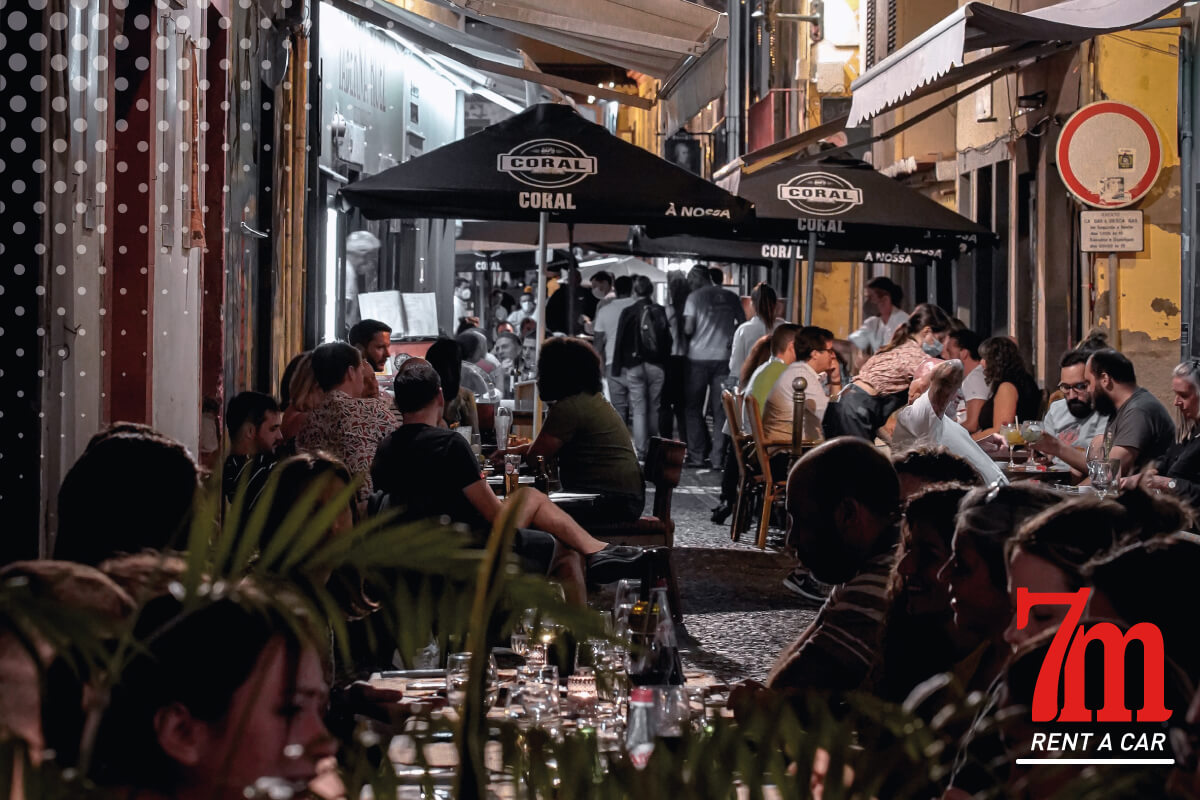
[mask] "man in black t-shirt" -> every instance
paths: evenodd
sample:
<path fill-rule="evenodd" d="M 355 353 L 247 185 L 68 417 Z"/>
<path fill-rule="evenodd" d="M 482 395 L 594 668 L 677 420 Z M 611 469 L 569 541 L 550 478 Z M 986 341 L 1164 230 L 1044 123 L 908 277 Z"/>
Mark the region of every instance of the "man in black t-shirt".
<path fill-rule="evenodd" d="M 404 416 L 404 424 L 380 443 L 371 471 L 375 488 L 387 495 L 389 507 L 400 509 L 401 518 L 408 521 L 446 516 L 480 533 L 487 533 L 503 505 L 484 479 L 475 456 L 466 440 L 456 432 L 442 427 L 444 404 L 439 375 L 425 359 L 413 358 L 401 364 L 393 384 L 397 407 Z M 586 566 L 588 580 L 604 584 L 635 571 L 642 552 L 640 548 L 612 546 L 592 537 L 569 516 L 552 503 L 546 495 L 530 488 L 519 493 L 523 500 L 517 523 L 519 530 L 517 553 L 523 555 L 546 552 L 545 535 L 553 536 L 559 546 L 553 567 L 555 575 L 578 590 L 576 600 L 584 599 L 580 563 Z"/>

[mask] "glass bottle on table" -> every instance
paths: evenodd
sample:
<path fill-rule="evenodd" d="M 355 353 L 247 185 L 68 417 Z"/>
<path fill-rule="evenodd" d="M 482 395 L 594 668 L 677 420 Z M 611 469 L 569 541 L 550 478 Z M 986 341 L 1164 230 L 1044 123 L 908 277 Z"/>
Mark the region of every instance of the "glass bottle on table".
<path fill-rule="evenodd" d="M 625 741 L 626 750 L 631 761 L 638 770 L 645 767 L 654 750 L 655 728 L 654 730 L 655 695 L 654 690 L 647 687 L 639 687 L 631 691 Z"/>
<path fill-rule="evenodd" d="M 630 613 L 630 644 L 627 658 L 630 683 L 640 686 L 662 686 L 683 685 L 684 679 L 682 665 L 673 621 L 667 599 L 666 587 L 658 587 L 651 591 L 648 599 L 639 599 Z"/>
<path fill-rule="evenodd" d="M 548 467 L 544 456 L 537 456 L 536 460 L 534 476 L 534 488 L 541 493 L 549 495 L 550 491 Z"/>

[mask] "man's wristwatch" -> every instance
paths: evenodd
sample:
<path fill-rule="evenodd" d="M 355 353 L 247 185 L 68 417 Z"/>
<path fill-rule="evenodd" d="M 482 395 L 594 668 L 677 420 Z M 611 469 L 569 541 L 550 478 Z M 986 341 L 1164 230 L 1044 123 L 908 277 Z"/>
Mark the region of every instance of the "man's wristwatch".
<path fill-rule="evenodd" d="M 1166 488 L 1170 491 L 1175 491 L 1177 487 L 1177 480 L 1172 478 L 1166 481 Z"/>

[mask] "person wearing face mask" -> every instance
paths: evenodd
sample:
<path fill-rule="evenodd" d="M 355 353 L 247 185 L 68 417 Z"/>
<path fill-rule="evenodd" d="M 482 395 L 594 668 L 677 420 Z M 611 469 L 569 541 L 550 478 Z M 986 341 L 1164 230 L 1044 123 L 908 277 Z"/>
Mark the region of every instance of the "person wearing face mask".
<path fill-rule="evenodd" d="M 1017 345 L 1005 335 L 986 339 L 980 348 L 981 365 L 991 393 L 979 413 L 979 431 L 973 436 L 978 442 L 1000 431 L 1001 426 L 1020 420 L 1025 421 L 1037 419 L 1041 413 L 1042 395 L 1036 381 L 1026 368 Z"/>
<path fill-rule="evenodd" d="M 865 318 L 862 326 L 849 335 L 848 339 L 865 357 L 882 350 L 893 338 L 897 329 L 908 321 L 909 315 L 898 306 L 903 300 L 903 291 L 900 286 L 885 276 L 879 276 L 868 282 L 866 289 L 866 310 L 873 313 L 864 313 Z"/>
<path fill-rule="evenodd" d="M 468 318 L 471 314 L 471 309 L 469 304 L 472 296 L 470 281 L 465 278 L 457 278 L 455 282 L 455 287 L 453 297 L 453 307 L 454 323 L 455 329 L 461 323 L 464 318 Z"/>
<path fill-rule="evenodd" d="M 920 304 L 915 308 L 906 323 L 898 328 L 891 342 L 868 360 L 854 380 L 840 395 L 838 402 L 830 405 L 823 419 L 823 428 L 826 439 L 847 435 L 873 441 L 879 428 L 884 426 L 891 414 L 907 403 L 910 387 L 919 366 L 929 358 L 940 358 L 951 326 L 950 318 L 943 310 L 933 304 Z"/>

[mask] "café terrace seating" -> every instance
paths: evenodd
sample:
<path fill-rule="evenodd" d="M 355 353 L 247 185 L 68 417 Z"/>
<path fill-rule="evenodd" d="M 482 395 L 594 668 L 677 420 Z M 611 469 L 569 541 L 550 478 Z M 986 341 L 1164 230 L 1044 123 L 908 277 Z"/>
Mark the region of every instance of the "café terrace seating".
<path fill-rule="evenodd" d="M 652 513 L 630 523 L 589 527 L 589 533 L 604 542 L 660 549 L 661 561 L 656 559 L 655 573 L 666 578 L 673 617 L 678 621 L 683 618 L 674 570 L 671 564 L 671 553 L 674 543 L 675 523 L 670 516 L 674 490 L 679 485 L 686 449 L 685 442 L 651 437 L 644 467 L 645 477 L 655 488 Z"/>

